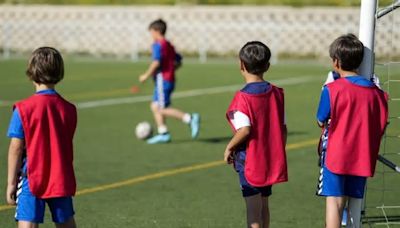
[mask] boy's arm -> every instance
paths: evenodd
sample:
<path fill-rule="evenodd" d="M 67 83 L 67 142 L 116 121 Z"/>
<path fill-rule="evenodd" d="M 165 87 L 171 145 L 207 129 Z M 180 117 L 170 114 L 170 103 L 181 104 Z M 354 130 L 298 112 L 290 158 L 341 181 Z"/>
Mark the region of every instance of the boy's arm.
<path fill-rule="evenodd" d="M 154 74 L 159 67 L 160 66 L 160 62 L 157 60 L 153 60 L 149 67 L 148 68 L 146 72 L 139 77 L 139 81 L 142 83 L 144 82 Z"/>
<path fill-rule="evenodd" d="M 331 109 L 330 104 L 330 100 L 328 88 L 325 85 L 322 90 L 320 100 L 317 113 L 317 120 L 318 124 L 320 127 L 324 127 L 325 123 L 329 120 L 330 116 Z"/>
<path fill-rule="evenodd" d="M 15 205 L 15 196 L 17 189 L 18 174 L 21 168 L 23 151 L 24 145 L 24 140 L 17 138 L 11 138 L 8 155 L 8 177 L 7 190 L 6 195 L 7 203 L 11 205 Z"/>
<path fill-rule="evenodd" d="M 245 126 L 247 127 L 243 127 L 237 130 L 230 142 L 228 144 L 225 150 L 224 157 L 224 161 L 230 164 L 233 162 L 232 154 L 238 146 L 242 144 L 248 137 L 250 134 L 250 126 Z"/>

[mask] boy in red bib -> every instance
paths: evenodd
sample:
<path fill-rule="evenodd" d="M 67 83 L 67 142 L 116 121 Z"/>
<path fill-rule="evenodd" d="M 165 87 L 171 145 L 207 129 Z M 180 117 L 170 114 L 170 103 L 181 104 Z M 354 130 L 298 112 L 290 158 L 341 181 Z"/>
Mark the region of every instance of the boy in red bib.
<path fill-rule="evenodd" d="M 258 41 L 249 42 L 243 46 L 239 53 L 241 73 L 246 81 L 245 87 L 241 90 L 237 92 L 227 111 L 226 116 L 230 125 L 235 132 L 224 153 L 224 160 L 229 164 L 233 163 L 236 171 L 238 172 L 243 196 L 245 199 L 247 210 L 247 219 L 248 227 L 257 228 L 265 228 L 269 227 L 269 215 L 268 198 L 271 194 L 271 189 L 272 185 L 288 180 L 285 148 L 287 133 L 284 117 L 284 96 L 283 89 L 277 87 L 264 80 L 263 76 L 270 66 L 269 62 L 271 55 L 269 48 L 264 44 Z"/>
<path fill-rule="evenodd" d="M 77 114 L 75 106 L 64 99 L 55 91 L 55 85 L 63 79 L 64 73 L 63 59 L 60 53 L 53 48 L 43 47 L 34 51 L 29 61 L 27 72 L 28 77 L 32 80 L 37 92 L 32 96 L 15 104 L 7 136 L 11 138 L 8 159 L 8 183 L 6 197 L 9 204 L 16 205 L 15 219 L 18 223 L 18 227 L 38 227 L 38 224 L 43 223 L 45 204 L 47 203 L 51 211 L 53 220 L 57 227 L 70 228 L 76 227 L 74 217 L 72 198 L 76 190 L 76 184 L 73 166 L 73 138 L 77 123 Z"/>
<path fill-rule="evenodd" d="M 317 195 L 326 196 L 326 227 L 331 228 L 336 228 L 340 227 L 344 208 L 348 203 L 349 211 L 347 223 L 347 227 L 359 227 L 362 201 L 367 177 L 373 177 L 381 139 L 386 125 L 388 116 L 387 95 L 371 81 L 356 72 L 362 61 L 364 46 L 355 35 L 349 34 L 338 38 L 330 45 L 330 55 L 332 59 L 334 70 L 339 74 L 339 78 L 323 87 L 317 115 L 318 124 L 325 129 L 322 138 L 320 163 L 321 167 Z"/>

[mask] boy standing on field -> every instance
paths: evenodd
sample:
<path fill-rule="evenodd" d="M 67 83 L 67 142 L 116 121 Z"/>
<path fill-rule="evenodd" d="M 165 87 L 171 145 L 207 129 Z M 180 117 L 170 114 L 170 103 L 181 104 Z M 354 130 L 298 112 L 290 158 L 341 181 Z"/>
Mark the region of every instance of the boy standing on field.
<path fill-rule="evenodd" d="M 174 108 L 170 107 L 171 101 L 171 96 L 175 87 L 175 71 L 182 65 L 182 57 L 175 50 L 172 44 L 166 40 L 165 36 L 167 29 L 167 23 L 160 19 L 153 22 L 149 25 L 149 30 L 154 42 L 152 46 L 152 62 L 146 72 L 139 77 L 139 81 L 142 83 L 151 77 L 154 81 L 155 85 L 153 99 L 151 107 L 157 127 L 158 134 L 148 140 L 147 143 L 149 144 L 168 143 L 171 139 L 166 123 L 166 117 L 171 117 L 182 121 L 183 123 L 188 124 L 191 130 L 191 136 L 194 140 L 198 136 L 200 128 L 200 115 L 197 113 L 186 113 Z"/>
<path fill-rule="evenodd" d="M 318 126 L 326 128 L 322 137 L 320 161 L 321 168 L 318 186 L 317 195 L 326 197 L 326 228 L 340 228 L 344 208 L 348 203 L 349 209 L 347 227 L 360 227 L 360 222 L 362 202 L 367 177 L 373 177 L 382 135 L 386 126 L 388 115 L 387 95 L 370 80 L 358 74 L 357 70 L 363 59 L 364 46 L 355 35 L 349 34 L 338 37 L 330 46 L 330 55 L 332 59 L 333 67 L 340 77 L 323 87 L 317 115 Z"/>
<path fill-rule="evenodd" d="M 8 204 L 16 206 L 15 218 L 19 228 L 36 228 L 43 221 L 46 202 L 51 211 L 53 221 L 58 228 L 76 228 L 72 198 L 76 190 L 76 184 L 73 166 L 73 138 L 77 123 L 77 114 L 75 106 L 64 99 L 55 91 L 55 85 L 64 78 L 64 66 L 62 56 L 56 49 L 49 47 L 41 47 L 33 52 L 28 64 L 27 75 L 35 87 L 36 93 L 32 96 L 15 104 L 14 109 L 8 131 L 8 137 L 11 138 L 8 157 L 8 182 L 6 196 Z"/>
<path fill-rule="evenodd" d="M 238 173 L 243 196 L 245 200 L 247 211 L 247 221 L 248 227 L 255 228 L 268 228 L 270 219 L 269 213 L 268 198 L 271 194 L 271 189 L 272 185 L 288 181 L 285 149 L 287 133 L 284 110 L 284 96 L 283 89 L 277 87 L 264 80 L 263 76 L 270 66 L 271 51 L 263 42 L 253 41 L 245 44 L 240 51 L 239 55 L 240 61 L 240 71 L 245 80 L 246 84 L 243 89 L 237 92 L 227 111 L 226 115 L 229 123 L 235 132 L 233 137 L 227 146 L 224 155 L 224 160 L 229 164 L 234 164 L 235 169 Z"/>

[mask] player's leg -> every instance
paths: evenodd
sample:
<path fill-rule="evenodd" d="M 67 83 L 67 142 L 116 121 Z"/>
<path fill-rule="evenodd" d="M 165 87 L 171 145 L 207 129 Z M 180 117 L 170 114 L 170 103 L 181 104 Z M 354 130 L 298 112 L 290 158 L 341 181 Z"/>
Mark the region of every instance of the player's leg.
<path fill-rule="evenodd" d="M 18 228 L 37 228 L 40 226 L 36 223 L 34 223 L 26 221 L 18 221 Z"/>
<path fill-rule="evenodd" d="M 152 144 L 165 143 L 169 142 L 171 139 L 167 126 L 165 122 L 165 118 L 161 112 L 161 110 L 165 108 L 165 99 L 164 97 L 162 81 L 158 80 L 156 80 L 156 82 L 153 96 L 153 100 L 150 106 L 157 126 L 157 134 L 149 139 L 147 141 L 148 144 Z"/>
<path fill-rule="evenodd" d="M 45 207 L 45 203 L 44 200 L 38 198 L 33 195 L 30 190 L 27 177 L 21 177 L 18 184 L 18 188 L 16 202 L 17 203 L 15 217 L 16 221 L 18 221 L 18 228 L 38 228 L 40 223 L 43 223 Z"/>
<path fill-rule="evenodd" d="M 158 132 L 159 134 L 163 134 L 168 132 L 168 130 L 165 122 L 165 118 L 162 113 L 162 109 L 160 108 L 158 103 L 156 102 L 152 102 L 150 106 L 153 113 L 154 119 L 156 123 Z"/>
<path fill-rule="evenodd" d="M 56 227 L 59 228 L 75 228 L 76 224 L 74 219 L 74 215 L 75 213 L 73 207 L 73 202 L 72 197 L 61 197 L 57 198 L 53 198 L 49 199 L 46 200 L 50 209 L 52 217 L 53 222 L 54 222 Z"/>
<path fill-rule="evenodd" d="M 178 109 L 170 107 L 168 107 L 163 109 L 162 108 L 161 112 L 164 116 L 171 117 L 182 121 L 183 123 L 188 124 L 191 130 L 191 134 L 192 138 L 197 138 L 198 135 L 200 130 L 200 115 L 197 113 L 186 113 Z"/>
<path fill-rule="evenodd" d="M 330 196 L 326 197 L 326 228 L 337 228 L 341 227 L 341 223 L 343 210 L 347 200 L 347 197 L 343 196 L 337 197 L 333 196 Z"/>
<path fill-rule="evenodd" d="M 39 227 L 39 223 L 43 223 L 45 207 L 45 201 L 34 196 L 31 192 L 29 188 L 29 181 L 27 175 L 26 176 L 27 170 L 27 160 L 28 159 L 24 158 L 22 164 L 21 174 L 18 181 L 16 197 L 16 208 L 15 219 L 18 223 L 18 228 L 35 228 Z"/>
<path fill-rule="evenodd" d="M 268 197 L 264 197 L 263 195 L 262 199 L 263 197 L 262 204 L 262 208 L 263 224 L 263 228 L 269 228 L 270 220 L 269 204 Z"/>
<path fill-rule="evenodd" d="M 269 222 L 270 218 L 269 215 L 268 198 L 272 193 L 271 186 L 261 187 L 255 187 L 248 183 L 245 176 L 244 171 L 244 166 L 246 154 L 245 151 L 241 151 L 236 154 L 235 163 L 235 168 L 238 173 L 242 194 L 245 200 L 246 205 L 247 217 L 247 221 L 248 227 L 261 227 L 269 227 Z"/>
<path fill-rule="evenodd" d="M 178 109 L 170 107 L 162 109 L 160 111 L 162 114 L 163 115 L 167 117 L 171 117 L 176 119 L 181 120 L 185 122 L 184 119 L 185 115 L 190 121 L 190 114 L 188 113 L 186 113 Z"/>
<path fill-rule="evenodd" d="M 322 156 L 323 166 L 320 171 L 320 175 L 317 190 L 317 195 L 326 197 L 326 227 L 331 228 L 337 228 L 341 226 L 343 211 L 346 204 L 346 198 L 345 186 L 346 176 L 333 173 L 325 166 L 324 159 L 326 155 L 326 151 L 323 151 Z"/>
<path fill-rule="evenodd" d="M 263 210 L 263 198 L 261 194 L 261 193 L 258 194 L 246 197 L 245 198 L 247 213 L 247 223 L 249 228 L 262 228 L 263 226 L 264 219 Z"/>
<path fill-rule="evenodd" d="M 175 87 L 175 83 L 167 81 L 162 79 L 162 77 L 158 77 L 157 82 L 157 93 L 159 106 L 163 108 L 160 109 L 161 114 L 165 117 L 171 117 L 180 120 L 184 123 L 189 125 L 191 129 L 191 134 L 192 138 L 196 138 L 198 136 L 200 128 L 200 115 L 197 113 L 188 113 L 183 111 L 179 109 L 170 107 L 171 103 L 171 97 Z"/>
<path fill-rule="evenodd" d="M 75 228 L 77 227 L 76 225 L 76 221 L 75 223 L 74 217 L 71 217 L 67 222 L 60 224 L 56 223 L 56 227 L 59 228 Z"/>

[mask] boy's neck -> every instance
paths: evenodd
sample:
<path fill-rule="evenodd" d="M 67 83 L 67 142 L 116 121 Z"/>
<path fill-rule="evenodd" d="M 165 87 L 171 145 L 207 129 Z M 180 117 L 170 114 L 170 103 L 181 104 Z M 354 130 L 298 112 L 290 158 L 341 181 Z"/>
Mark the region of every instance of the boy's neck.
<path fill-rule="evenodd" d="M 349 77 L 358 75 L 358 72 L 356 71 L 346 71 L 342 70 L 337 73 L 339 73 L 341 77 Z"/>
<path fill-rule="evenodd" d="M 246 84 L 258 82 L 264 82 L 265 80 L 263 79 L 263 75 L 256 75 L 247 73 L 245 76 L 245 80 Z"/>
<path fill-rule="evenodd" d="M 156 41 L 161 41 L 165 39 L 165 37 L 161 35 L 155 38 Z"/>
<path fill-rule="evenodd" d="M 55 87 L 55 85 L 53 84 L 40 84 L 34 83 L 36 91 L 37 92 L 45 90 L 54 89 Z"/>

